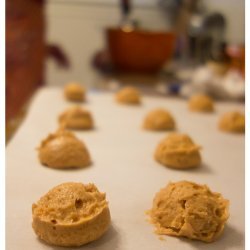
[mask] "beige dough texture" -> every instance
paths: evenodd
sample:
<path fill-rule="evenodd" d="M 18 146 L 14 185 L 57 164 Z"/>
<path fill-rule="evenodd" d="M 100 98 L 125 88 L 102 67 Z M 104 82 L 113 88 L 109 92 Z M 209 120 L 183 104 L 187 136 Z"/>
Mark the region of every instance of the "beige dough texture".
<path fill-rule="evenodd" d="M 182 169 L 186 169 L 190 168 L 197 167 L 201 164 L 200 146 L 195 145 L 191 138 L 188 135 L 176 133 L 171 133 L 160 142 L 156 149 L 154 154 L 155 160 L 163 165 L 171 168 Z"/>
<path fill-rule="evenodd" d="M 85 89 L 81 84 L 72 82 L 73 83 L 68 83 L 64 88 L 64 95 L 67 100 L 72 101 L 80 102 L 85 100 L 85 94 L 86 90 Z"/>
<path fill-rule="evenodd" d="M 90 165 L 91 161 L 89 153 L 86 147 L 83 142 L 76 138 L 74 134 L 68 131 L 61 129 L 55 133 L 50 135 L 44 140 L 42 142 L 39 148 L 39 159 L 42 164 L 52 168 L 74 168 L 79 167 L 77 168 L 84 167 Z"/>
<path fill-rule="evenodd" d="M 137 105 L 141 103 L 141 97 L 139 92 L 136 88 L 132 87 L 125 87 L 121 89 L 121 90 L 117 92 L 116 97 L 117 102 L 125 104 Z"/>
<path fill-rule="evenodd" d="M 94 123 L 90 112 L 78 106 L 75 106 L 68 109 L 59 116 L 59 122 L 61 126 L 62 127 L 70 129 L 84 130 L 88 130 L 93 128 L 94 127 Z"/>
<path fill-rule="evenodd" d="M 156 225 L 156 233 L 164 235 L 179 236 L 187 237 L 187 238 L 209 242 L 215 241 L 222 233 L 226 222 L 229 216 L 229 201 L 223 198 L 221 194 L 213 192 L 205 185 L 199 185 L 195 183 L 186 181 L 182 181 L 174 183 L 170 183 L 164 188 L 159 191 L 155 196 L 152 209 L 148 212 L 151 218 L 151 222 Z"/>
<path fill-rule="evenodd" d="M 69 247 L 80 246 L 100 238 L 107 230 L 110 224 L 110 213 L 105 194 L 100 192 L 94 184 L 86 184 L 70 182 L 61 184 L 53 188 L 36 203 L 32 205 L 32 215 L 33 219 L 32 226 L 36 234 L 39 238 L 52 245 Z"/>
<path fill-rule="evenodd" d="M 213 100 L 209 96 L 202 94 L 197 94 L 193 96 L 192 96 L 189 101 L 188 106 L 189 104 L 189 109 L 192 111 L 199 112 L 203 112 L 207 113 L 215 111 L 214 110 L 214 104 Z"/>
<path fill-rule="evenodd" d="M 158 108 L 150 112 L 149 112 L 145 118 L 144 123 L 143 125 L 144 129 L 149 130 L 160 131 L 167 130 L 171 130 L 175 129 L 175 123 L 174 119 L 171 114 L 171 113 L 166 110 Z"/>
<path fill-rule="evenodd" d="M 220 119 L 219 124 L 219 129 L 223 131 L 234 133 L 244 133 L 245 131 L 245 115 L 239 112 L 235 111 L 233 112 L 228 112 L 223 115 Z"/>

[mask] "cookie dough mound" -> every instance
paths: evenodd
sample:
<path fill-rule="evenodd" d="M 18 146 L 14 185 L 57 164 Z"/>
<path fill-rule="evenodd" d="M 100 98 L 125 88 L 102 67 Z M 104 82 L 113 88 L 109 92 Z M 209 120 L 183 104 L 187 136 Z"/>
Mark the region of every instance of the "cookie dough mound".
<path fill-rule="evenodd" d="M 223 131 L 234 133 L 244 133 L 245 131 L 245 115 L 239 112 L 235 111 L 236 112 L 229 112 L 224 114 L 221 118 L 219 122 L 219 129 Z"/>
<path fill-rule="evenodd" d="M 59 116 L 59 122 L 61 126 L 66 128 L 71 129 L 85 130 L 92 129 L 94 125 L 93 126 L 94 123 L 90 112 L 81 108 L 81 107 L 76 106 L 68 109 Z"/>
<path fill-rule="evenodd" d="M 132 87 L 125 87 L 119 91 L 116 95 L 116 100 L 120 103 L 126 104 L 137 105 L 141 103 L 141 99 L 139 91 L 136 88 Z"/>
<path fill-rule="evenodd" d="M 80 246 L 95 240 L 102 236 L 106 231 L 110 224 L 110 214 L 107 201 L 104 193 L 101 193 L 94 184 L 87 184 L 68 182 L 70 183 L 64 183 L 53 188 L 36 203 L 32 205 L 32 212 L 33 218 L 32 227 L 39 238 L 52 245 L 69 247 Z"/>
<path fill-rule="evenodd" d="M 143 127 L 148 130 L 154 130 L 158 131 L 167 130 L 171 130 L 175 129 L 175 123 L 174 119 L 171 114 L 167 110 L 161 109 L 156 109 L 150 112 L 149 112 L 144 121 Z"/>
<path fill-rule="evenodd" d="M 156 227 L 156 233 L 177 236 L 183 236 L 191 239 L 200 240 L 206 242 L 211 242 L 216 240 L 222 233 L 224 229 L 224 226 L 229 216 L 228 208 L 229 206 L 229 201 L 223 198 L 221 194 L 212 192 L 206 185 L 198 185 L 198 184 L 186 181 L 181 181 L 174 183 L 170 183 L 164 188 L 157 193 L 154 199 L 152 208 L 149 212 L 152 221 Z"/>
<path fill-rule="evenodd" d="M 72 82 L 72 83 L 67 84 L 64 89 L 64 94 L 66 99 L 70 101 L 78 101 L 76 102 L 84 101 L 85 99 L 85 92 L 86 92 L 85 88 L 81 85 L 77 83 Z"/>
<path fill-rule="evenodd" d="M 191 138 L 184 134 L 175 133 L 171 133 L 171 134 L 161 141 L 157 147 L 154 156 L 156 161 L 168 167 L 172 168 L 181 169 L 185 169 L 199 166 L 201 163 L 201 158 L 199 150 L 200 150 L 200 146 L 195 145 Z"/>
<path fill-rule="evenodd" d="M 49 167 L 54 168 L 62 168 L 60 169 L 75 167 L 84 167 L 90 165 L 91 161 L 89 153 L 86 147 L 83 142 L 76 138 L 73 133 L 64 130 L 60 130 L 55 133 L 50 135 L 44 140 L 42 142 L 39 149 L 39 158 L 41 163 Z"/>
<path fill-rule="evenodd" d="M 213 101 L 209 96 L 202 94 L 199 94 L 192 96 L 189 101 L 189 108 L 191 111 L 200 112 L 213 112 L 214 110 L 214 105 Z"/>

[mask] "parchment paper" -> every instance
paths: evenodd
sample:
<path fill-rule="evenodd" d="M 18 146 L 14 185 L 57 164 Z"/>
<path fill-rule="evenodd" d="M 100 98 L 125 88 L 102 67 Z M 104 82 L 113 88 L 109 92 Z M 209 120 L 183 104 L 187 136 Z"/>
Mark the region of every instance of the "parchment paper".
<path fill-rule="evenodd" d="M 51 188 L 63 182 L 74 181 L 86 183 L 94 182 L 99 189 L 107 194 L 112 218 L 112 225 L 108 232 L 100 239 L 79 249 L 126 250 L 176 250 L 205 249 L 222 250 L 227 249 L 234 250 L 244 249 L 244 135 L 238 135 L 223 133 L 217 129 L 218 118 L 224 111 L 237 110 L 244 111 L 244 105 L 225 103 L 216 103 L 216 114 L 201 114 L 189 112 L 186 101 L 172 98 L 163 98 L 143 97 L 143 106 L 137 107 L 125 106 L 116 104 L 112 94 L 97 92 L 89 92 L 87 103 L 81 105 L 91 111 L 95 120 L 96 129 L 90 132 L 76 132 L 77 136 L 85 142 L 91 154 L 93 161 L 93 165 L 85 169 L 73 170 L 55 170 L 42 166 L 38 160 L 36 149 L 42 139 L 57 128 L 57 118 L 60 113 L 71 104 L 64 100 L 61 89 L 43 88 L 36 94 L 26 119 L 17 133 L 7 147 L 6 226 L 6 241 L 7 249 L 16 250 L 64 249 L 47 245 L 38 240 L 31 227 L 32 216 L 31 209 L 32 203 L 35 202 Z M 210 244 L 167 236 L 162 241 L 154 232 L 154 226 L 148 223 L 144 212 L 150 208 L 155 194 L 170 181 L 188 180 L 207 185 L 214 191 L 222 193 L 224 197 L 230 200 L 230 217 L 223 236 L 216 242 Z M 157 107 L 163 107 L 169 109 L 175 117 L 179 131 L 189 134 L 197 144 L 202 146 L 203 165 L 198 169 L 183 171 L 170 169 L 162 166 L 153 160 L 153 154 L 156 146 L 161 139 L 166 136 L 167 132 L 147 132 L 141 128 L 144 117 L 148 111 Z"/>

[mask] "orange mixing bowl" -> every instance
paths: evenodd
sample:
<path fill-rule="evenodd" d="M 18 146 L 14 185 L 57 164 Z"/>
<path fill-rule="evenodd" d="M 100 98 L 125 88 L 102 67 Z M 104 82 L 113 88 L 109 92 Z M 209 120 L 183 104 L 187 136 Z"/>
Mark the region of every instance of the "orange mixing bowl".
<path fill-rule="evenodd" d="M 120 29 L 110 28 L 106 30 L 108 47 L 110 54 L 112 62 L 114 66 L 118 71 L 127 72 L 132 72 L 153 73 L 158 72 L 162 67 L 164 63 L 171 59 L 171 57 L 174 51 L 175 43 L 175 36 L 173 32 L 152 32 L 139 30 L 127 31 Z"/>

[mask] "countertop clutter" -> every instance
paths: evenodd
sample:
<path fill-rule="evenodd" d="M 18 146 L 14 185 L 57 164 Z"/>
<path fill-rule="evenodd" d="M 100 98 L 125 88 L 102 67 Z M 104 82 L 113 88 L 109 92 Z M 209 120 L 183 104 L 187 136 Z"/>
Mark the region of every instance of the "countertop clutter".
<path fill-rule="evenodd" d="M 67 225 L 67 220 L 58 216 L 47 224 L 48 231 L 42 226 L 39 209 L 46 210 L 44 204 L 55 197 L 60 204 L 62 198 L 70 207 L 59 207 L 63 215 L 69 210 L 73 219 L 72 204 L 80 211 L 84 212 L 85 201 L 79 200 L 74 204 L 64 195 L 70 190 L 77 189 L 89 205 L 93 204 L 93 196 L 100 202 L 94 205 L 105 210 L 105 222 L 99 231 L 94 224 L 82 224 L 82 229 L 74 224 L 77 234 L 88 226 L 100 235 L 107 231 L 102 237 L 80 248 L 81 249 L 117 249 L 121 250 L 140 249 L 150 250 L 155 249 L 199 250 L 206 249 L 223 250 L 221 249 L 240 250 L 244 248 L 244 133 L 230 133 L 219 130 L 219 123 L 224 114 L 235 111 L 240 122 L 242 120 L 236 111 L 244 113 L 244 104 L 213 101 L 213 112 L 194 112 L 190 110 L 187 101 L 171 97 L 152 97 L 141 95 L 139 105 L 126 105 L 117 102 L 115 94 L 101 91 L 86 91 L 86 101 L 77 104 L 90 112 L 94 121 L 94 129 L 73 131 L 77 138 L 85 144 L 91 156 L 91 163 L 88 167 L 73 169 L 57 169 L 46 167 L 39 162 L 38 150 L 41 140 L 58 129 L 59 125 L 58 117 L 73 104 L 65 100 L 62 88 L 41 88 L 35 95 L 26 118 L 15 135 L 7 146 L 6 205 L 6 241 L 7 249 L 62 249 L 55 246 L 51 247 L 37 238 L 31 226 L 33 203 L 33 227 L 38 235 L 43 235 L 47 242 L 59 242 L 54 229 L 65 234 L 64 245 L 67 239 L 72 240 L 67 233 L 65 227 L 59 227 L 62 219 Z M 145 117 L 152 111 L 161 108 L 166 110 L 174 117 L 175 133 L 186 134 L 191 137 L 177 136 L 163 147 L 162 153 L 167 152 L 170 160 L 173 153 L 184 158 L 195 149 L 195 154 L 199 153 L 200 166 L 189 169 L 177 169 L 166 167 L 155 160 L 154 155 L 157 146 L 162 139 L 169 138 L 171 131 L 151 131 L 143 128 Z M 155 228 L 147 219 L 150 208 L 153 222 L 169 224 L 167 217 L 160 217 L 162 211 L 161 206 L 168 206 L 168 198 L 182 215 L 188 208 L 192 214 L 185 213 L 185 225 L 177 233 L 171 226 L 166 230 L 158 225 L 158 230 L 168 232 L 167 234 L 191 238 L 160 236 L 154 232 Z M 193 230 L 206 221 L 202 207 L 210 204 L 220 218 L 219 222 L 211 221 L 203 225 L 208 231 L 200 236 L 186 229 L 193 222 Z M 185 199 L 180 204 L 169 190 L 176 189 Z M 216 238 L 222 231 L 226 221 L 224 232 L 217 240 L 209 244 L 191 239 L 202 239 L 208 242 Z M 99 238 L 85 235 L 84 239 L 78 238 L 78 244 Z M 215 234 L 211 234 L 212 228 L 217 222 L 219 226 Z M 184 147 L 186 151 L 184 156 L 180 154 Z M 82 183 L 86 186 L 80 186 L 71 182 Z M 110 220 L 109 209 L 111 217 L 111 226 L 107 229 Z M 66 134 L 68 139 L 72 138 L 72 134 Z M 198 224 L 197 219 L 194 215 L 200 215 Z M 206 198 L 202 199 L 201 194 L 206 194 Z M 51 148 L 57 146 L 51 142 Z M 101 223 L 101 217 L 95 217 Z M 62 186 L 57 186 L 63 183 L 69 183 Z M 90 193 L 86 197 L 85 191 Z M 212 219 L 210 211 L 208 217 Z M 230 114 L 230 119 L 235 116 Z M 221 196 L 213 192 L 221 193 Z M 56 188 L 45 194 L 54 187 Z M 36 203 L 43 196 L 42 200 Z M 185 198 L 189 194 L 189 198 Z"/>

